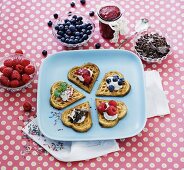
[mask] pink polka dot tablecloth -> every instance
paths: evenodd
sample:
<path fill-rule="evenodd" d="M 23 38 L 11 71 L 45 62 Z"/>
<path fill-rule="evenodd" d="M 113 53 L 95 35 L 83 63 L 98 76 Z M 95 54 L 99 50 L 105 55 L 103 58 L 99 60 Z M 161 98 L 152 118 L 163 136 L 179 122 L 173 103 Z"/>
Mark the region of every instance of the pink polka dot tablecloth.
<path fill-rule="evenodd" d="M 145 128 L 137 135 L 133 137 L 125 139 L 117 140 L 120 146 L 121 151 L 108 154 L 94 159 L 70 163 L 64 163 L 57 160 L 52 156 L 24 135 L 21 130 L 32 118 L 36 116 L 37 88 L 37 77 L 29 87 L 19 92 L 13 93 L 0 89 L 0 165 L 1 169 L 61 169 L 102 169 L 171 169 L 180 169 L 184 168 L 184 94 L 184 41 L 183 43 L 184 35 L 184 4 L 182 0 L 143 0 L 141 1 L 137 0 L 133 1 L 127 0 L 113 0 L 125 9 L 125 15 L 129 22 L 129 27 L 132 32 L 136 21 L 142 17 L 148 18 L 152 27 L 156 28 L 168 33 L 172 47 L 172 53 L 162 63 L 156 64 L 157 63 L 150 64 L 143 62 L 145 70 L 158 70 L 163 80 L 163 87 L 168 100 L 171 114 L 166 116 L 152 118 L 148 119 Z M 39 0 L 5 0 L 0 2 L 0 59 L 10 53 L 14 53 L 16 49 L 22 49 L 24 53 L 35 61 L 38 68 L 44 59 L 42 54 L 42 50 L 47 50 L 49 54 L 69 49 L 65 48 L 54 39 L 51 29 L 46 25 L 49 20 L 54 21 L 53 13 L 57 13 L 61 16 L 69 12 L 78 12 L 88 16 L 91 10 L 95 11 L 98 4 L 107 2 L 98 0 L 86 0 L 86 4 L 82 5 L 79 0 L 75 0 L 75 7 L 69 6 L 72 1 L 66 0 Z M 95 43 L 99 42 L 102 49 L 113 49 L 118 47 L 119 43 L 114 44 L 102 38 L 99 32 L 98 20 L 96 15 L 91 17 L 96 26 L 94 34 L 89 43 L 79 48 L 80 50 L 85 49 L 95 49 Z M 24 112 L 22 106 L 25 101 L 30 101 L 34 107 L 32 112 Z M 133 40 L 129 40 L 121 49 L 134 51 L 133 44 Z M 31 146 L 29 153 L 26 146 Z"/>

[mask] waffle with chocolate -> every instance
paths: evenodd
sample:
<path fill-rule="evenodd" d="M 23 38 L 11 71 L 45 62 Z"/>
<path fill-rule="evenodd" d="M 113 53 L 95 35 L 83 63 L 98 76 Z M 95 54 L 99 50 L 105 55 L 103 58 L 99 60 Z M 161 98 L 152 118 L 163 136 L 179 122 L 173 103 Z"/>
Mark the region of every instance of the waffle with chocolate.
<path fill-rule="evenodd" d="M 61 115 L 61 120 L 64 125 L 73 129 L 78 132 L 85 132 L 89 130 L 90 129 L 92 125 L 92 121 L 90 107 L 89 102 L 85 102 L 83 103 L 78 105 L 74 107 L 64 111 Z"/>

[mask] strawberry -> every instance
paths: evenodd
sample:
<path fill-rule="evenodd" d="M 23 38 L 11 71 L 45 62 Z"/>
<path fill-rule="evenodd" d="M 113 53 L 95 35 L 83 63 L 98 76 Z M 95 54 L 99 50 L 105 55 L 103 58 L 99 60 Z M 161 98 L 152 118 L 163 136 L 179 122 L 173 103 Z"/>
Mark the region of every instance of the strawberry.
<path fill-rule="evenodd" d="M 30 80 L 30 76 L 26 74 L 23 74 L 22 76 L 22 80 L 25 84 L 29 82 Z"/>
<path fill-rule="evenodd" d="M 110 100 L 108 104 L 112 106 L 117 107 L 117 102 L 113 100 Z"/>
<path fill-rule="evenodd" d="M 83 75 L 84 80 L 84 84 L 89 85 L 91 82 L 91 77 L 88 75 Z"/>
<path fill-rule="evenodd" d="M 2 72 L 4 76 L 9 77 L 11 76 L 13 69 L 12 67 L 8 67 L 4 68 Z"/>
<path fill-rule="evenodd" d="M 113 106 L 109 106 L 107 109 L 107 111 L 108 115 L 113 116 L 117 114 L 117 108 Z"/>
<path fill-rule="evenodd" d="M 0 79 L 0 83 L 3 85 L 8 87 L 10 84 L 10 80 L 5 76 L 1 75 Z"/>
<path fill-rule="evenodd" d="M 13 66 L 12 59 L 6 59 L 4 62 L 4 66 L 11 67 Z"/>
<path fill-rule="evenodd" d="M 17 58 L 16 58 L 14 60 L 13 58 L 12 64 L 14 68 L 17 64 L 20 64 L 21 60 Z"/>
<path fill-rule="evenodd" d="M 35 71 L 35 67 L 31 65 L 29 65 L 24 68 L 25 73 L 29 75 L 34 73 Z"/>
<path fill-rule="evenodd" d="M 21 50 L 17 50 L 16 49 L 15 54 L 23 54 L 23 51 Z"/>
<path fill-rule="evenodd" d="M 19 81 L 15 79 L 15 80 L 10 81 L 10 86 L 13 87 L 18 87 L 19 85 Z"/>
<path fill-rule="evenodd" d="M 25 111 L 27 111 L 28 112 L 32 110 L 32 106 L 31 103 L 27 102 L 26 101 L 23 105 L 24 112 Z"/>
<path fill-rule="evenodd" d="M 25 67 L 30 64 L 30 61 L 27 59 L 22 59 L 20 63 L 21 65 Z"/>
<path fill-rule="evenodd" d="M 15 67 L 15 71 L 16 69 L 19 73 L 23 73 L 24 71 L 24 66 L 23 66 L 19 64 L 18 63 Z"/>
<path fill-rule="evenodd" d="M 14 79 L 20 80 L 21 79 L 21 75 L 20 74 L 17 70 L 13 70 L 12 75 L 11 73 L 11 77 L 12 81 Z"/>
<path fill-rule="evenodd" d="M 0 68 L 0 72 L 4 73 L 3 72 L 3 69 L 7 67 L 5 66 L 1 66 Z"/>
<path fill-rule="evenodd" d="M 100 104 L 97 108 L 100 113 L 102 113 L 106 110 L 107 106 L 106 106 L 105 102 L 104 102 L 100 103 Z"/>

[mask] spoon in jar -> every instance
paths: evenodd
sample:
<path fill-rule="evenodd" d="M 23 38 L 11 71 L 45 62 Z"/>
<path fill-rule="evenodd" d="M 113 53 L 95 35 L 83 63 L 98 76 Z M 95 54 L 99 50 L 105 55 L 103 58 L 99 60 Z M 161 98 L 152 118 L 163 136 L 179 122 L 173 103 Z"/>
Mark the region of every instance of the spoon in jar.
<path fill-rule="evenodd" d="M 136 24 L 134 30 L 136 31 L 133 32 L 127 37 L 122 41 L 118 47 L 120 49 L 124 43 L 128 40 L 133 36 L 134 36 L 138 33 L 145 31 L 147 31 L 149 27 L 149 20 L 145 18 L 143 18 L 141 19 L 136 21 Z"/>

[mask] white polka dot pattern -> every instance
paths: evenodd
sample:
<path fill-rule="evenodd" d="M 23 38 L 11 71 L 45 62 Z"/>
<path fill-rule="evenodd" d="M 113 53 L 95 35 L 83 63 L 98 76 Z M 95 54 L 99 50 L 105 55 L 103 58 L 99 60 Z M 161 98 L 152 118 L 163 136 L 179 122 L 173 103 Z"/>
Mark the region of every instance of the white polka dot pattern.
<path fill-rule="evenodd" d="M 47 169 L 51 170 L 59 168 L 63 170 L 70 168 L 77 169 L 96 169 L 100 170 L 109 168 L 109 170 L 116 169 L 182 169 L 184 164 L 184 149 L 183 145 L 184 139 L 183 134 L 184 130 L 183 126 L 184 118 L 184 104 L 183 106 L 184 97 L 183 93 L 184 89 L 184 52 L 183 48 L 184 44 L 183 23 L 183 4 L 181 0 L 160 1 L 148 0 L 137 1 L 123 0 L 114 0 L 118 3 L 125 9 L 125 15 L 129 22 L 130 29 L 133 30 L 135 21 L 141 17 L 145 17 L 149 19 L 152 27 L 162 30 L 168 34 L 170 38 L 172 46 L 172 54 L 160 64 L 149 64 L 143 62 L 144 70 L 158 70 L 163 80 L 163 86 L 169 102 L 171 114 L 167 116 L 148 119 L 146 126 L 141 133 L 131 138 L 118 140 L 121 150 L 122 151 L 109 154 L 95 159 L 71 163 L 63 163 L 58 161 L 47 153 L 39 155 L 36 150 L 27 155 L 21 156 L 22 147 L 27 145 L 30 141 L 22 138 L 21 128 L 27 123 L 28 118 L 32 118 L 36 114 L 36 109 L 31 113 L 24 113 L 22 107 L 24 101 L 30 101 L 35 109 L 36 107 L 37 79 L 26 89 L 21 92 L 15 93 L 10 93 L 2 89 L 0 89 L 0 144 L 0 151 L 1 169 L 22 169 L 23 166 L 26 170 L 35 168 L 40 169 Z M 41 1 L 31 0 L 33 1 L 25 1 L 7 0 L 0 3 L 1 16 L 0 25 L 0 41 L 1 45 L 0 52 L 0 57 L 15 52 L 15 49 L 22 49 L 27 56 L 34 59 L 38 68 L 44 59 L 41 53 L 43 49 L 47 50 L 49 54 L 67 49 L 63 47 L 53 38 L 51 29 L 46 25 L 49 20 L 54 21 L 53 15 L 56 11 L 60 16 L 70 11 L 82 13 L 88 15 L 90 10 L 96 10 L 97 4 L 107 2 L 105 1 L 96 0 L 92 1 L 86 0 L 86 5 L 82 6 L 79 1 L 75 1 L 76 6 L 74 8 L 70 7 L 70 1 L 65 0 Z M 78 49 L 94 49 L 94 44 L 98 42 L 101 43 L 101 48 L 108 49 L 116 48 L 119 44 L 112 44 L 108 41 L 104 40 L 99 33 L 98 21 L 96 16 L 90 18 L 94 21 L 96 26 L 94 35 L 89 43 Z M 133 40 L 130 40 L 121 48 L 133 51 Z M 33 141 L 32 148 L 37 147 Z"/>

